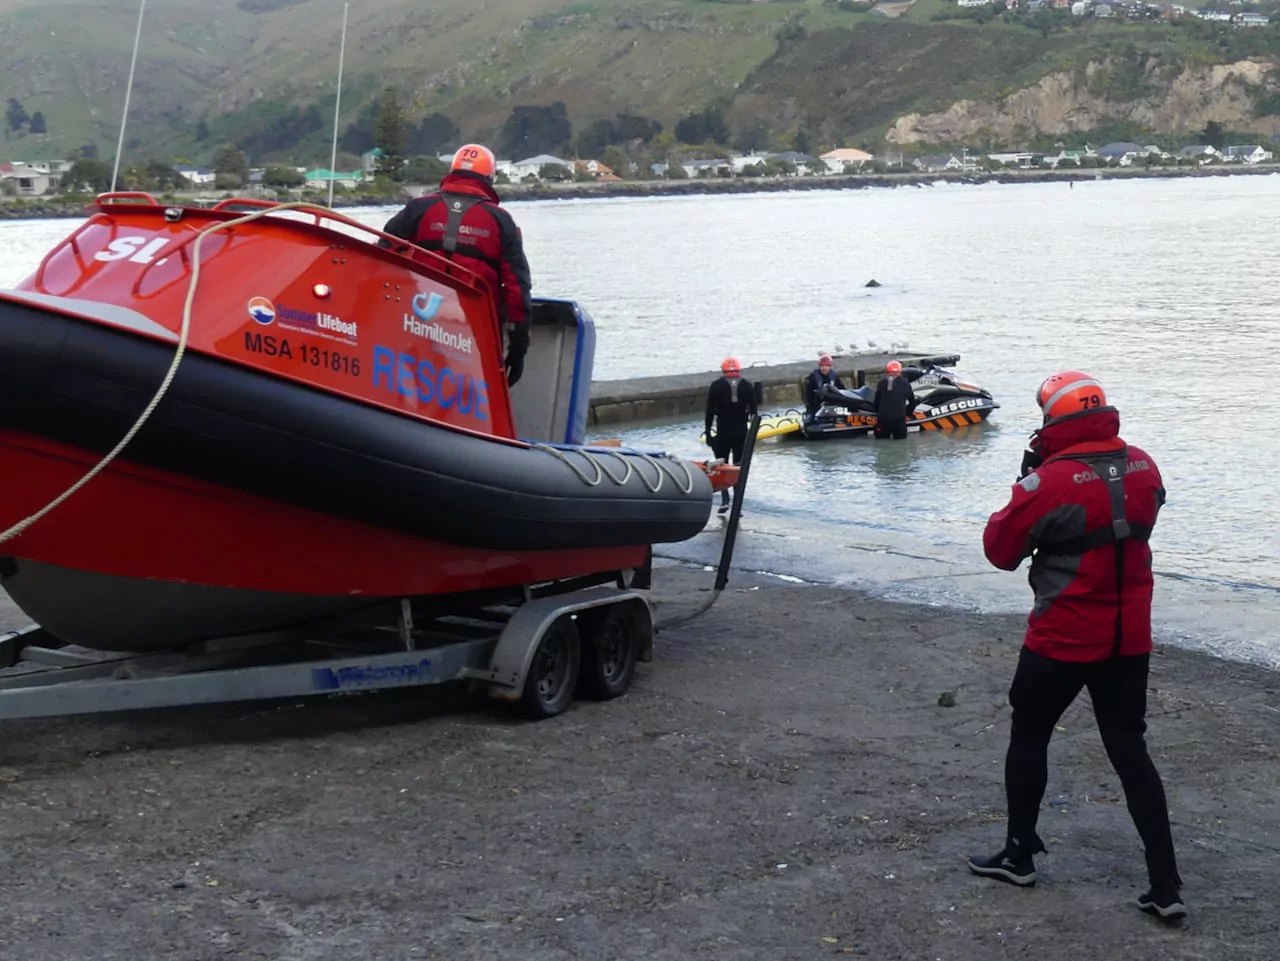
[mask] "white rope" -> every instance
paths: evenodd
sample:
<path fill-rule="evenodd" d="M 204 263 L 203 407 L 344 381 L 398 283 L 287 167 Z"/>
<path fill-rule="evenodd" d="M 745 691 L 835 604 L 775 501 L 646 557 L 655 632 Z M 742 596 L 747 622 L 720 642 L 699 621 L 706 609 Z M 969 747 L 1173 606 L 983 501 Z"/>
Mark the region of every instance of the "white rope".
<path fill-rule="evenodd" d="M 658 486 L 648 488 L 655 493 L 661 488 L 663 481 L 663 475 L 670 476 L 672 481 L 683 494 L 687 495 L 693 492 L 693 479 L 688 467 L 685 463 L 667 454 L 662 455 L 663 460 L 675 462 L 680 465 L 685 475 L 685 484 L 681 484 L 674 474 L 664 468 L 663 463 L 656 458 L 642 451 L 637 451 L 637 455 L 649 462 L 654 464 L 658 472 Z"/>
<path fill-rule="evenodd" d="M 554 447 L 543 444 L 532 444 L 530 449 L 539 450 L 551 454 L 559 459 L 574 471 L 585 484 L 592 487 L 598 486 L 605 476 L 609 476 L 594 459 L 583 451 L 576 451 L 595 469 L 595 478 L 591 479 L 576 465 L 571 461 L 565 453 Z"/>
<path fill-rule="evenodd" d="M 668 454 L 660 455 L 663 460 L 642 451 L 632 451 L 629 457 L 615 450 L 600 450 L 590 451 L 575 447 L 569 452 L 579 454 L 595 471 L 594 478 L 589 477 L 560 449 L 549 444 L 533 443 L 529 448 L 553 455 L 571 468 L 586 485 L 596 487 L 607 477 L 617 486 L 624 486 L 634 473 L 651 493 L 657 493 L 662 487 L 667 476 L 684 495 L 691 494 L 694 486 L 693 475 L 686 463 Z M 599 455 L 605 455 L 621 461 L 626 469 L 621 479 L 595 458 Z M 656 481 L 651 483 L 636 465 L 636 458 L 654 465 Z M 664 467 L 662 460 L 676 463 L 684 474 L 683 482 L 671 471 Z"/>
<path fill-rule="evenodd" d="M 192 273 L 184 305 L 176 352 L 168 370 L 153 398 L 120 442 L 78 481 L 40 510 L 24 519 L 0 534 L 0 543 L 16 538 L 83 488 L 112 462 L 137 434 L 152 414 L 169 389 L 186 350 L 189 334 L 192 308 L 200 270 L 199 251 L 204 238 L 213 233 L 231 228 L 286 209 L 308 209 L 331 214 L 327 208 L 306 202 L 292 202 L 254 211 L 242 217 L 207 227 L 197 234 L 192 248 Z"/>
<path fill-rule="evenodd" d="M 631 461 L 616 451 L 606 450 L 603 453 L 620 461 L 623 465 L 625 470 L 622 479 L 617 478 L 609 471 L 604 466 L 603 461 L 600 465 L 612 481 L 619 486 L 624 486 L 631 476 L 635 471 L 634 467 Z"/>

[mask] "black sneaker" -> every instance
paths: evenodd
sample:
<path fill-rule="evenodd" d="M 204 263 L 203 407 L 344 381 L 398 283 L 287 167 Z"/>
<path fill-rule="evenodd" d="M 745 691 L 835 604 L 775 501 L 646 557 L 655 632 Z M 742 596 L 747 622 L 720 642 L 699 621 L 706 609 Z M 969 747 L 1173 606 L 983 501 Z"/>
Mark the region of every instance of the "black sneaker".
<path fill-rule="evenodd" d="M 1033 859 L 1029 856 L 1022 858 L 1011 858 L 1006 849 L 989 857 L 973 857 L 968 860 L 968 865 L 972 873 L 1002 881 L 1021 887 L 1035 886 L 1036 874 Z"/>
<path fill-rule="evenodd" d="M 1187 911 L 1177 887 L 1153 887 L 1151 890 L 1139 897 L 1137 903 L 1140 910 L 1166 921 L 1174 921 L 1186 917 Z"/>

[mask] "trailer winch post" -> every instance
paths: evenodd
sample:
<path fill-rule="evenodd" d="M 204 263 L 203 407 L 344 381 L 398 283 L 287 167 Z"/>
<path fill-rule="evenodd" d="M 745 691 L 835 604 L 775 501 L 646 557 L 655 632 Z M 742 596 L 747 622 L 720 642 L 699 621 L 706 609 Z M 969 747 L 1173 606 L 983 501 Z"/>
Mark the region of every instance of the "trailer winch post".
<path fill-rule="evenodd" d="M 714 589 L 718 593 L 726 586 L 742 510 L 742 506 L 757 435 L 761 424 L 761 419 L 758 411 L 752 415 L 744 447 L 738 477 L 734 487 L 734 493 Z"/>
<path fill-rule="evenodd" d="M 761 423 L 761 418 L 757 410 L 750 420 L 737 480 L 734 486 L 734 494 L 714 585 L 707 600 L 692 612 L 653 624 L 655 634 L 671 627 L 686 623 L 702 615 L 714 604 L 726 586 L 741 515 L 743 501 L 756 439 Z"/>

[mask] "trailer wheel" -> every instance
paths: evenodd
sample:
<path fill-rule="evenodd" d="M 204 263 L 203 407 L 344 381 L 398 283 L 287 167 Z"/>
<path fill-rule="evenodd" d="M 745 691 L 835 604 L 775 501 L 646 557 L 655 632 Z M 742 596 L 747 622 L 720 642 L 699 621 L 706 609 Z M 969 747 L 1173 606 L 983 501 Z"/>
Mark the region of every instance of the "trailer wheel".
<path fill-rule="evenodd" d="M 579 694 L 590 699 L 605 700 L 616 698 L 626 693 L 634 676 L 640 645 L 640 626 L 638 622 L 636 605 L 632 603 L 612 605 L 595 618 L 590 634 L 582 645 L 582 663 L 578 684 Z"/>
<path fill-rule="evenodd" d="M 557 619 L 544 633 L 534 654 L 526 679 L 520 703 L 520 710 L 525 716 L 535 719 L 549 718 L 562 713 L 571 703 L 579 674 L 580 654 L 580 641 L 577 628 L 571 616 L 566 615 Z"/>

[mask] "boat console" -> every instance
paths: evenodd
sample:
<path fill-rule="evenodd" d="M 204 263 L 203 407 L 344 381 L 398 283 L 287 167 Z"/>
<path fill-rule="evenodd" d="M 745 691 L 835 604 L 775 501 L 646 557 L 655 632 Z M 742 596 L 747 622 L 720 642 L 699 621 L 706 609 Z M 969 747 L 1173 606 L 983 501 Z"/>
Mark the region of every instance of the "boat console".
<path fill-rule="evenodd" d="M 510 392 L 517 437 L 525 441 L 577 445 L 584 444 L 593 368 L 595 337 L 594 321 L 574 300 L 534 299 L 532 305 L 530 344 L 521 378 Z"/>

